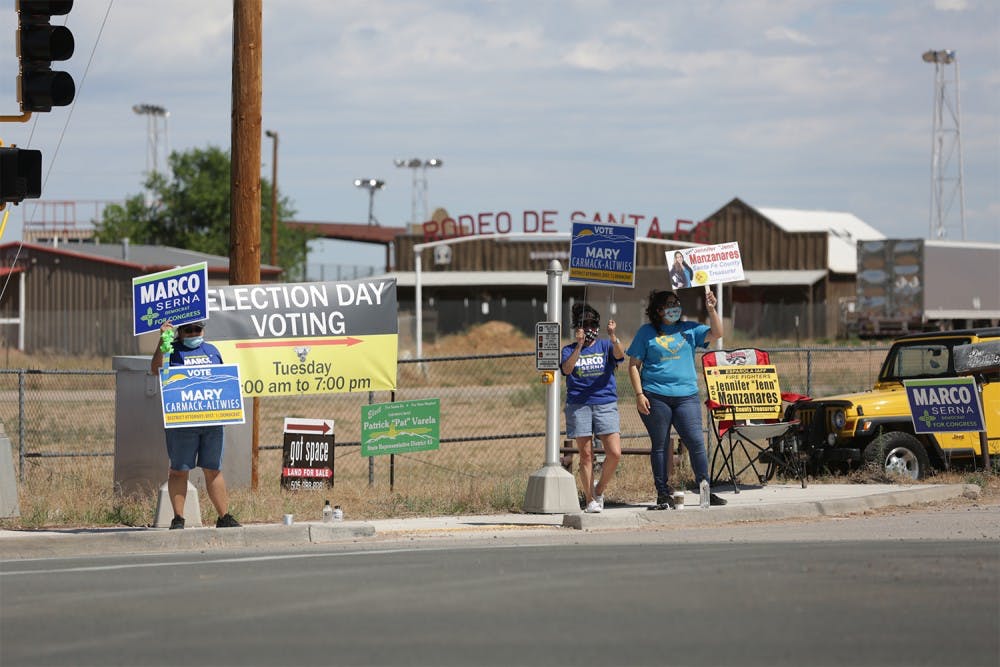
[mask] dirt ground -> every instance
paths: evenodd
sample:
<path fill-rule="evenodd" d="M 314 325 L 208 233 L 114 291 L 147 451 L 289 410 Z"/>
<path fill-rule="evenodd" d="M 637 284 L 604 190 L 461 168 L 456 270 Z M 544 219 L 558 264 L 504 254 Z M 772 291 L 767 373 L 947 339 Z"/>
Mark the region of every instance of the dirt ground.
<path fill-rule="evenodd" d="M 474 326 L 462 333 L 440 337 L 435 343 L 424 345 L 424 352 L 426 356 L 489 354 L 516 352 L 531 352 L 535 349 L 533 340 L 507 322 L 493 321 Z"/>

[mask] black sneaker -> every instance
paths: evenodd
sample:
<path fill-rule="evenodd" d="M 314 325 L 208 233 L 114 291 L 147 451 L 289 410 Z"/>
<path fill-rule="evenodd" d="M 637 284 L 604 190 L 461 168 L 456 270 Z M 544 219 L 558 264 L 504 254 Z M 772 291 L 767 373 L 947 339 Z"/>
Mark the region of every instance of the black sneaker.
<path fill-rule="evenodd" d="M 241 525 L 231 514 L 227 513 L 226 514 L 218 518 L 216 524 L 216 528 L 222 528 L 241 527 Z"/>
<path fill-rule="evenodd" d="M 723 506 L 727 504 L 727 500 L 713 493 L 710 493 L 710 506 Z"/>
<path fill-rule="evenodd" d="M 669 488 L 664 495 L 659 493 L 658 492 L 655 509 L 675 509 L 673 494 L 673 489 Z"/>
<path fill-rule="evenodd" d="M 171 522 L 169 529 L 172 530 L 185 528 L 185 519 L 181 516 L 175 515 Z"/>

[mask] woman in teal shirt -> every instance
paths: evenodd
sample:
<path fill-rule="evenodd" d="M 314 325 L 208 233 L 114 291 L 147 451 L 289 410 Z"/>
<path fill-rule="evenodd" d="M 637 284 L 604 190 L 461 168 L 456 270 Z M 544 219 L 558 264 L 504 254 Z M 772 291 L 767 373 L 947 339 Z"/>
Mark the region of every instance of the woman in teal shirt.
<path fill-rule="evenodd" d="M 672 426 L 687 448 L 697 484 L 708 477 L 708 461 L 703 432 L 695 362 L 696 348 L 707 348 L 710 343 L 723 336 L 723 324 L 715 308 L 717 299 L 711 291 L 705 291 L 709 325 L 681 320 L 683 310 L 676 292 L 654 290 L 650 295 L 646 313 L 648 321 L 639 328 L 627 351 L 629 358 L 629 377 L 636 395 L 638 411 L 651 440 L 650 459 L 658 506 L 673 508 L 673 491 L 668 478 L 669 435 Z M 724 505 L 726 501 L 712 493 L 711 505 Z"/>

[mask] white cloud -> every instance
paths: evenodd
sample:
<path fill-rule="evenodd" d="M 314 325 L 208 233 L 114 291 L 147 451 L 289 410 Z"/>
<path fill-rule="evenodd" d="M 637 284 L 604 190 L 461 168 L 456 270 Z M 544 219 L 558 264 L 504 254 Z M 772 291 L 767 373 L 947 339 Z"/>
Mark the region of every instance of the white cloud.
<path fill-rule="evenodd" d="M 502 0 L 469 3 L 446 0 L 289 0 L 264 3 L 264 126 L 281 133 L 280 184 L 305 220 L 362 220 L 367 202 L 350 184 L 355 177 L 377 176 L 390 182 L 376 200 L 377 215 L 386 224 L 403 222 L 410 211 L 410 174 L 391 165 L 393 157 L 442 157 L 446 166 L 429 174 L 431 204 L 468 212 L 498 208 L 590 208 L 693 218 L 712 212 L 734 195 L 780 207 L 848 210 L 891 234 L 927 216 L 933 71 L 919 57 L 927 48 L 957 48 L 961 60 L 966 209 L 980 212 L 979 239 L 1000 241 L 986 213 L 997 206 L 998 158 L 998 4 L 986 2 L 829 3 L 824 0 L 759 0 L 695 3 L 631 0 L 543 3 Z M 135 102 L 159 103 L 171 110 L 169 140 L 174 149 L 230 144 L 231 2 L 132 0 L 115 4 L 58 155 L 53 154 L 68 111 L 37 115 L 37 124 L 3 126 L 5 143 L 33 141 L 53 168 L 46 199 L 110 199 L 137 192 L 144 161 L 145 123 L 130 111 Z M 77 38 L 77 54 L 67 67 L 79 81 L 107 4 L 77 2 L 69 22 Z M 0 108 L 13 107 L 13 30 L 0 29 Z"/>
<path fill-rule="evenodd" d="M 811 38 L 800 32 L 784 26 L 773 26 L 764 32 L 766 39 L 777 42 L 786 41 L 795 44 L 807 46 L 813 46 L 815 43 Z"/>

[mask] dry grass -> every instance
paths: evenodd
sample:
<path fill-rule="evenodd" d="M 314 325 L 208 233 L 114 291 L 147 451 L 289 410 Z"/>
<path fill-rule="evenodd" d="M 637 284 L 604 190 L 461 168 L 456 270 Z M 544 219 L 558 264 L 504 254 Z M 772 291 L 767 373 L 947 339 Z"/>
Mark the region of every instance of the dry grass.
<path fill-rule="evenodd" d="M 342 506 L 348 519 L 372 519 L 423 516 L 520 512 L 529 473 L 539 467 L 537 444 L 519 447 L 496 469 L 463 466 L 458 461 L 442 462 L 447 456 L 437 451 L 396 457 L 394 488 L 390 489 L 388 456 L 376 458 L 373 486 L 369 486 L 367 462 L 354 451 L 338 457 L 335 488 L 325 491 L 289 491 L 279 488 L 280 452 L 262 452 L 259 489 L 255 492 L 242 488 L 231 493 L 231 510 L 243 523 L 276 523 L 288 512 L 301 521 L 319 520 L 324 499 Z M 74 459 L 60 459 L 30 462 L 25 482 L 19 487 L 21 518 L 0 520 L 0 528 L 29 529 L 100 526 L 150 526 L 155 514 L 156 497 L 121 497 L 112 492 L 112 464 L 109 458 Z M 646 503 L 654 499 L 647 457 L 626 455 L 606 493 L 607 503 Z M 931 476 L 926 483 L 975 483 L 982 487 L 984 499 L 1000 500 L 1000 478 L 994 473 L 952 471 Z M 809 483 L 893 483 L 877 470 L 865 469 L 846 475 L 811 479 Z M 675 471 L 674 486 L 692 488 L 693 477 L 685 459 Z M 203 522 L 215 522 L 215 512 L 203 489 L 199 490 Z"/>
<path fill-rule="evenodd" d="M 477 514 L 520 511 L 529 474 L 542 465 L 543 449 L 540 437 L 479 442 L 443 443 L 440 450 L 395 457 L 395 484 L 389 488 L 389 457 L 375 457 L 373 482 L 370 486 L 368 464 L 353 447 L 337 451 L 336 488 L 326 491 L 288 491 L 280 489 L 280 451 L 263 450 L 259 461 L 260 481 L 258 490 L 235 489 L 231 495 L 231 511 L 244 523 L 278 522 L 288 512 L 303 520 L 319 520 L 324 498 L 342 506 L 348 519 L 370 519 L 427 515 Z M 544 423 L 544 387 L 525 375 L 521 366 L 451 361 L 432 364 L 400 363 L 398 401 L 429 395 L 442 396 L 442 423 L 459 434 L 535 431 Z M 0 527 L 13 528 L 150 525 L 154 517 L 156 497 L 124 497 L 113 494 L 113 461 L 111 457 L 29 458 L 24 482 L 19 487 L 20 519 L 0 520 Z M 77 383 L 90 382 L 89 391 L 94 392 L 94 378 L 80 379 L 68 376 L 52 399 L 60 409 L 45 410 L 38 392 L 29 413 L 31 451 L 107 451 L 107 428 L 114 423 L 113 402 L 94 401 Z M 533 351 L 533 341 L 505 322 L 490 322 L 457 336 L 445 336 L 424 350 L 427 357 Z M 609 503 L 651 502 L 654 495 L 647 457 L 625 456 L 606 494 Z M 334 395 L 316 403 L 289 398 L 267 399 L 269 415 L 315 416 L 356 414 L 365 398 L 359 395 Z M 111 360 L 25 356 L 8 349 L 3 365 L 8 368 L 76 370 L 111 369 Z M 989 494 L 1000 495 L 998 476 L 972 472 L 954 472 L 932 476 L 928 482 L 977 483 Z M 831 376 L 844 376 L 844 360 L 827 355 L 812 360 L 813 377 L 829 370 Z M 810 483 L 849 483 L 884 482 L 875 471 L 859 471 L 848 476 L 823 478 Z M 359 424 L 352 418 L 337 422 L 337 443 L 360 440 Z M 262 420 L 261 442 L 281 442 L 279 419 Z M 798 358 L 776 360 L 782 369 L 784 388 L 791 389 L 784 377 L 796 377 Z M 675 472 L 673 483 L 680 488 L 693 480 L 686 459 Z M 200 501 L 204 522 L 214 522 L 215 512 L 202 489 Z M 641 429 L 636 417 L 623 409 L 623 431 Z M 882 355 L 875 354 L 870 364 L 877 371 Z M 627 382 L 620 382 L 624 401 L 630 391 Z M 113 392 L 113 377 L 104 390 Z M 644 446 L 644 439 L 625 446 Z"/>

